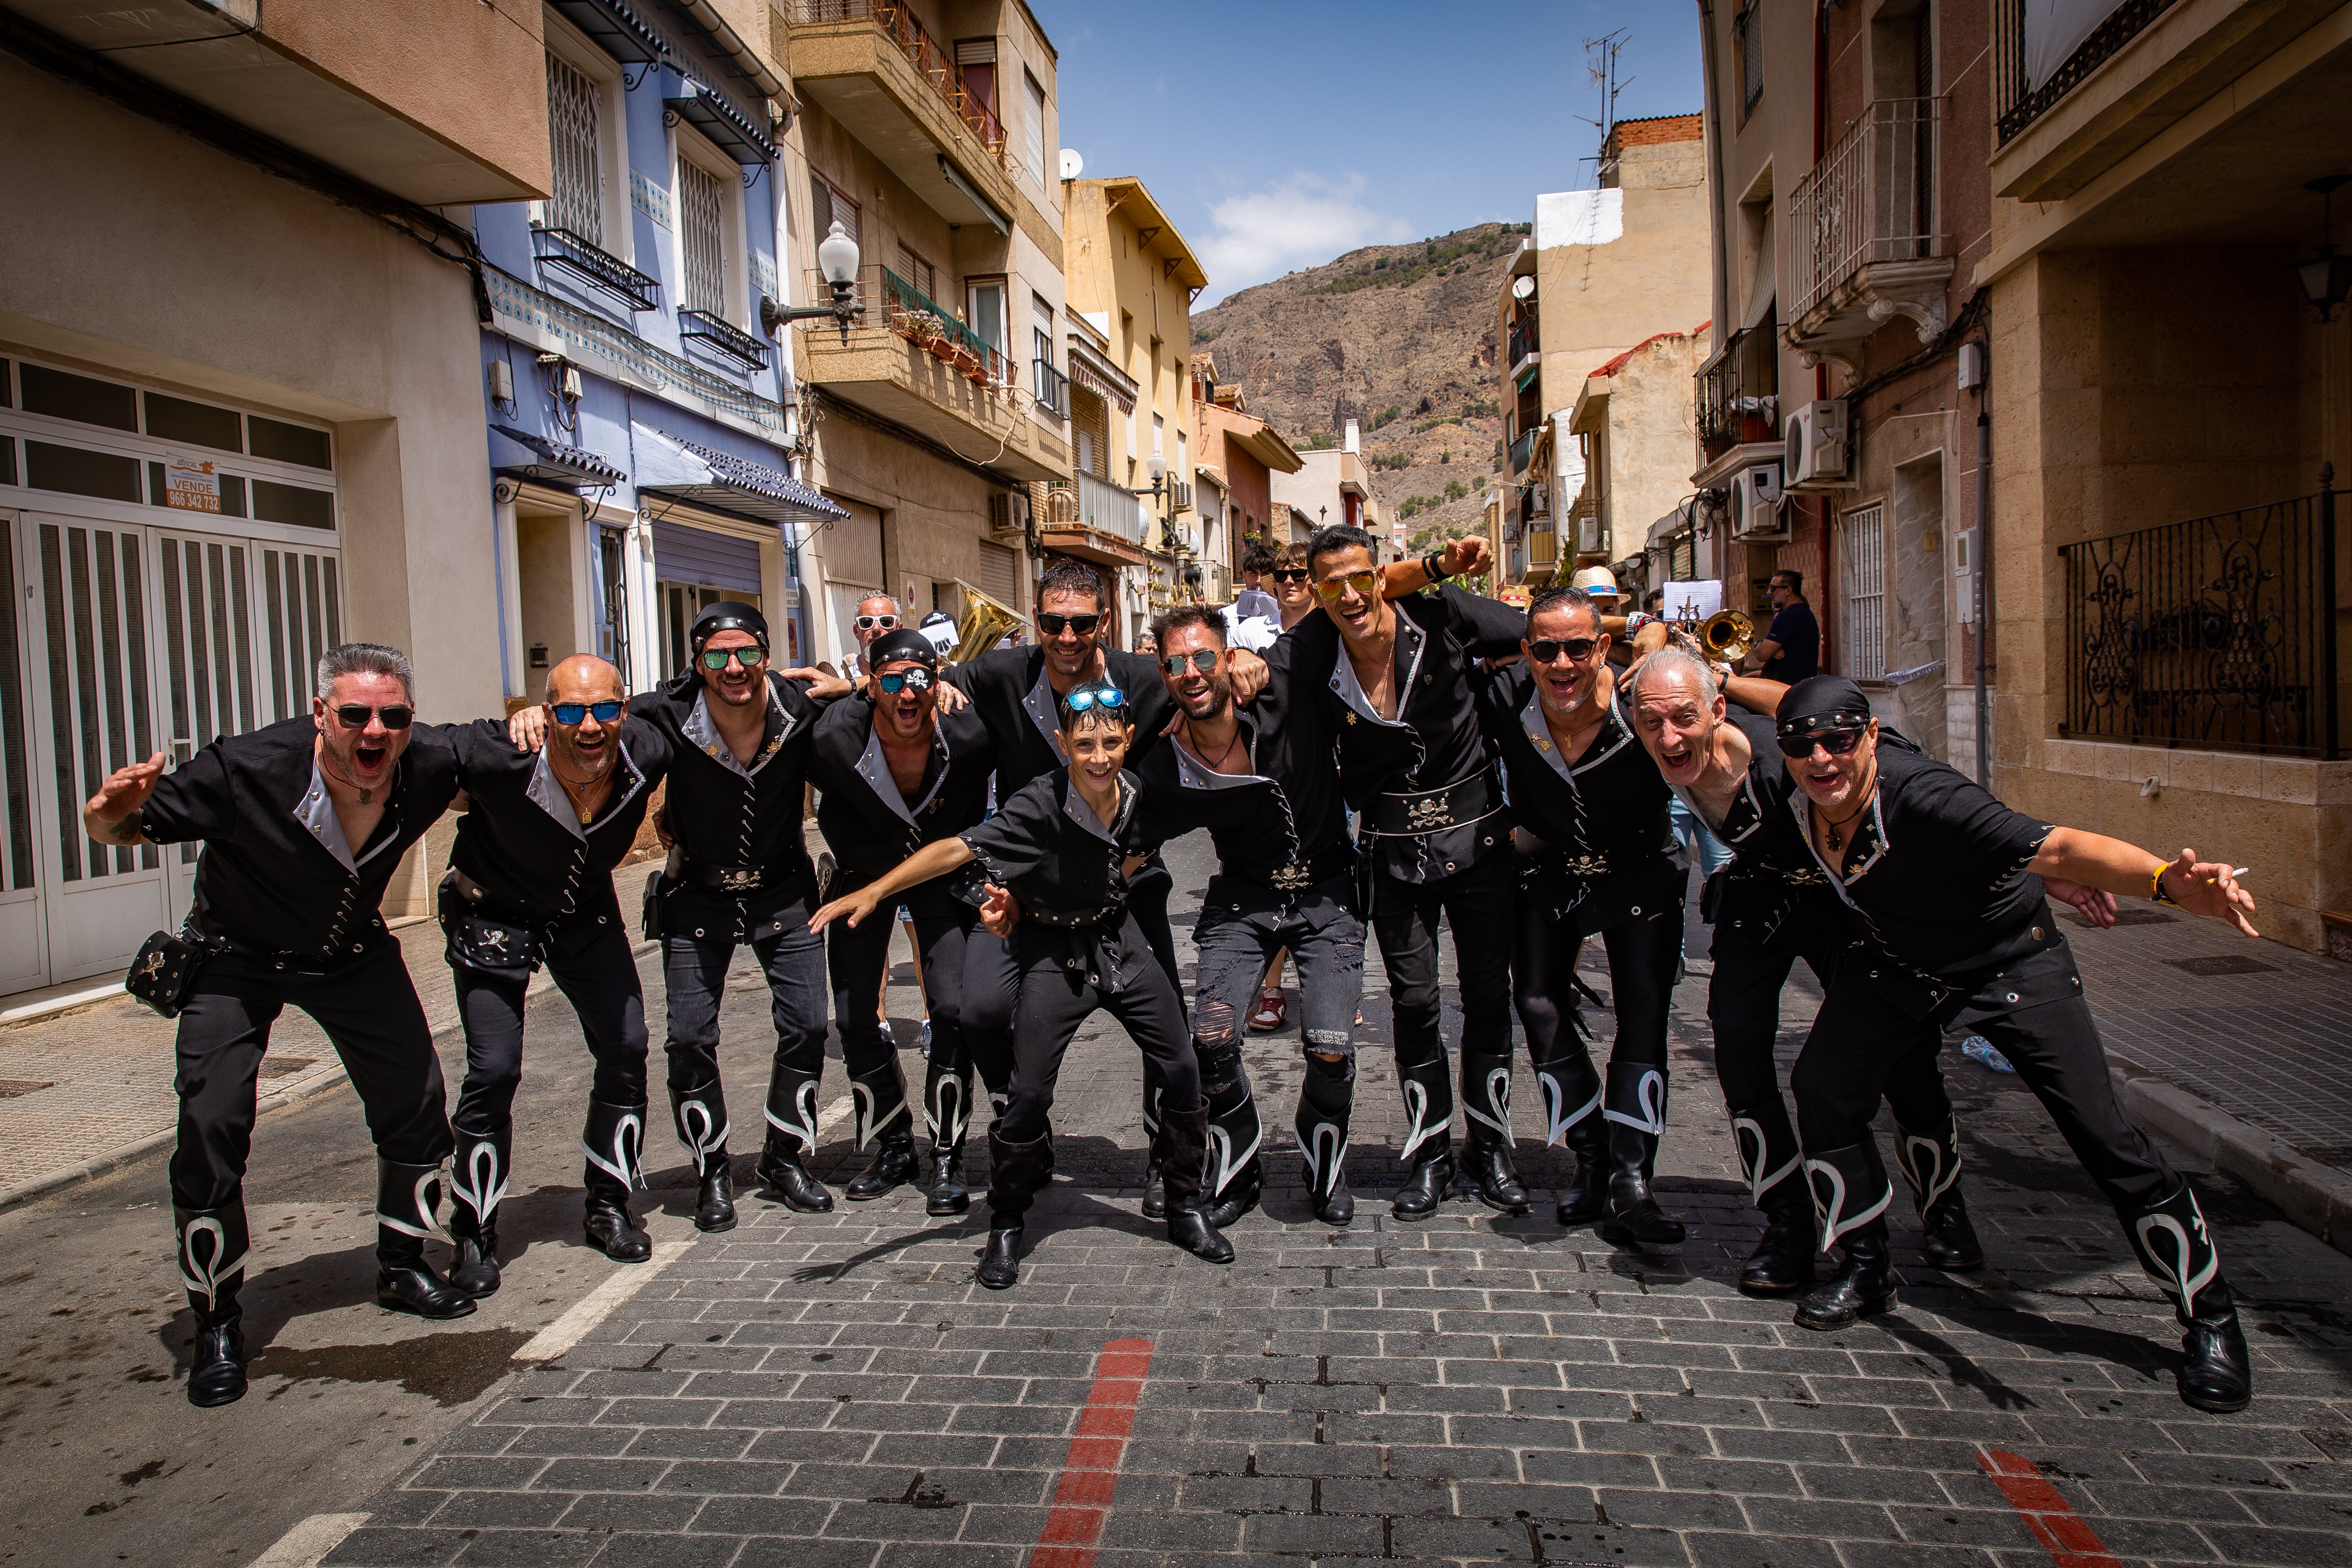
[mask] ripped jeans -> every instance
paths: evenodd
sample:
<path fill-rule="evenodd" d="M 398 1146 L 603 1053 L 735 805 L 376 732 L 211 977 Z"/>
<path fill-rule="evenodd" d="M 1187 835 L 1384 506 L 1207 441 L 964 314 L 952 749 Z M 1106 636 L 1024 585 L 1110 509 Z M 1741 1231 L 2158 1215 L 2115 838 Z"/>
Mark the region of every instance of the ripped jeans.
<path fill-rule="evenodd" d="M 1365 926 L 1351 908 L 1353 875 L 1348 872 L 1290 896 L 1223 875 L 1211 879 L 1194 931 L 1197 963 L 1192 1021 L 1196 1046 L 1205 1058 L 1236 1050 L 1267 964 L 1276 952 L 1287 948 L 1296 963 L 1302 991 L 1303 1049 L 1336 1057 L 1354 1054 L 1352 1029 L 1362 994 Z"/>

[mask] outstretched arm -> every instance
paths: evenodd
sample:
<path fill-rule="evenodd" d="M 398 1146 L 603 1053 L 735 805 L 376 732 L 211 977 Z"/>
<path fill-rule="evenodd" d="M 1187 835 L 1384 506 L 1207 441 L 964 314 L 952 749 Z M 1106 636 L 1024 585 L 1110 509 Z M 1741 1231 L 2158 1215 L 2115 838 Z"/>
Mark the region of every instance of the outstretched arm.
<path fill-rule="evenodd" d="M 1734 673 L 1722 684 L 1725 697 L 1755 712 L 1769 717 L 1775 715 L 1780 702 L 1790 688 L 1784 683 L 1768 679 Z"/>
<path fill-rule="evenodd" d="M 146 761 L 113 771 L 82 809 L 82 823 L 89 837 L 101 843 L 127 846 L 149 843 L 142 832 L 141 813 L 166 766 L 166 753 L 158 752 Z"/>
<path fill-rule="evenodd" d="M 2191 847 L 2168 862 L 2127 842 L 2077 829 L 2057 827 L 2047 837 L 2029 868 L 2047 879 L 2055 879 L 2120 896 L 2152 897 L 2158 890 L 2187 911 L 2231 924 L 2248 937 L 2259 935 L 2246 917 L 2256 911 L 2255 900 L 2238 884 L 2228 862 L 2201 862 Z"/>
<path fill-rule="evenodd" d="M 860 925 L 885 900 L 960 867 L 976 858 L 969 846 L 961 837 L 949 837 L 928 845 L 875 882 L 823 906 L 812 916 L 808 930 L 819 932 L 835 919 L 846 915 L 851 929 Z"/>

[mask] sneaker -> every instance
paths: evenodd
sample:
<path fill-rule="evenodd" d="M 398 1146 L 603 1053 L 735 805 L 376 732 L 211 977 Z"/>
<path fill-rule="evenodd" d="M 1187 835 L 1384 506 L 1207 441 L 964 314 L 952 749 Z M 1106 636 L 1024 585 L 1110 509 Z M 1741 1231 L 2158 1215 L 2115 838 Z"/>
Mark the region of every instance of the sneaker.
<path fill-rule="evenodd" d="M 921 1056 L 928 1059 L 930 1054 L 932 1040 L 932 1022 L 928 1016 L 922 1021 L 919 1043 L 919 1050 Z"/>
<path fill-rule="evenodd" d="M 897 1044 L 890 1022 L 887 1018 L 879 1021 L 877 1027 L 880 1040 L 886 1046 L 895 1050 Z"/>
<path fill-rule="evenodd" d="M 1248 1025 L 1253 1032 L 1269 1032 L 1282 1028 L 1286 1018 L 1286 999 L 1279 990 L 1270 990 L 1261 994 L 1257 1009 L 1249 1016 Z"/>

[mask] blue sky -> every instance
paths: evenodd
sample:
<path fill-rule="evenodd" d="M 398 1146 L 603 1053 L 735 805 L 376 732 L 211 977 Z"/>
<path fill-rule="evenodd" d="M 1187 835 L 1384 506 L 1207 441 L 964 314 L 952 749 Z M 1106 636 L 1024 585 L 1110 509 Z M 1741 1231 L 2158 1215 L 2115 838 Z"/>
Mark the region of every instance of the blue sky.
<path fill-rule="evenodd" d="M 1600 105 L 1581 41 L 1623 28 L 1619 119 L 1696 111 L 1703 104 L 1696 0 L 1554 0 L 1551 4 L 1290 0 L 1192 0 L 1180 7 L 1118 0 L 1029 0 L 1058 51 L 1061 143 L 1082 153 L 1087 176 L 1140 175 L 1201 256 L 1212 280 L 1200 303 L 1365 244 L 1403 242 L 1487 221 L 1530 221 L 1536 193 L 1591 186 Z"/>

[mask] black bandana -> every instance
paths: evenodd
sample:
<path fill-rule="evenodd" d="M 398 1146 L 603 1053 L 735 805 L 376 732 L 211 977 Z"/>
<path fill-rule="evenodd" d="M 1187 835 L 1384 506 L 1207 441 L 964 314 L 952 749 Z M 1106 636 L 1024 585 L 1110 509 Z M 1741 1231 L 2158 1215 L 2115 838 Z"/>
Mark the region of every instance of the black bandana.
<path fill-rule="evenodd" d="M 1843 676 L 1821 675 L 1809 678 L 1790 688 L 1779 705 L 1776 717 L 1778 734 L 1783 737 L 1804 736 L 1828 731 L 1864 729 L 1873 719 L 1868 698 L 1853 681 Z"/>
<path fill-rule="evenodd" d="M 722 631 L 742 631 L 753 636 L 763 653 L 770 648 L 769 626 L 759 609 L 740 601 L 718 601 L 705 607 L 694 622 L 690 631 L 690 642 L 698 652 L 710 637 Z"/>
<path fill-rule="evenodd" d="M 917 630 L 900 629 L 877 638 L 865 651 L 868 668 L 878 669 L 886 663 L 913 661 L 936 671 L 939 662 L 938 651 L 931 640 Z"/>

